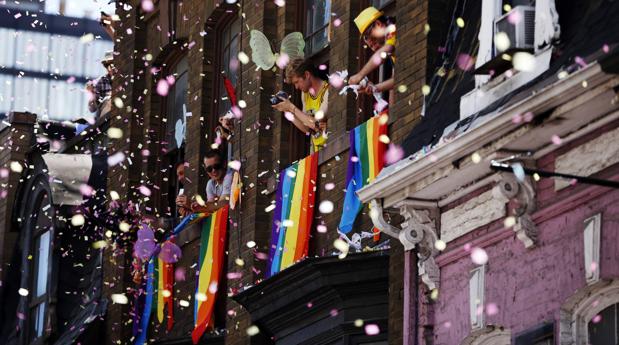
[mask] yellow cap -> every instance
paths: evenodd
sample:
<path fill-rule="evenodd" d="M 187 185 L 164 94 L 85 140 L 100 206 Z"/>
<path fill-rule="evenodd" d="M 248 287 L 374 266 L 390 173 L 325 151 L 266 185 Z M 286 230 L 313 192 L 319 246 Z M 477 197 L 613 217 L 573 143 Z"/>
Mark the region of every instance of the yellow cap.
<path fill-rule="evenodd" d="M 362 35 L 369 26 L 377 19 L 383 15 L 383 12 L 379 11 L 374 7 L 368 7 L 361 12 L 354 20 L 354 21 Z"/>

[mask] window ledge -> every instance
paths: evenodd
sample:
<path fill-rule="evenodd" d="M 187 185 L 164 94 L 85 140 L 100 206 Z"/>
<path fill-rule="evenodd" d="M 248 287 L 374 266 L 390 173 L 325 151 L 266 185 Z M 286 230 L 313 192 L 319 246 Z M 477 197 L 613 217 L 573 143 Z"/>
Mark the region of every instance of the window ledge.
<path fill-rule="evenodd" d="M 535 69 L 529 72 L 519 72 L 509 78 L 503 80 L 499 79 L 496 81 L 487 83 L 476 88 L 461 97 L 460 106 L 460 118 L 461 120 L 481 111 L 496 101 L 516 90 L 536 78 L 548 69 L 550 64 L 552 49 L 548 49 L 535 55 Z M 501 75 L 496 78 L 502 78 Z"/>

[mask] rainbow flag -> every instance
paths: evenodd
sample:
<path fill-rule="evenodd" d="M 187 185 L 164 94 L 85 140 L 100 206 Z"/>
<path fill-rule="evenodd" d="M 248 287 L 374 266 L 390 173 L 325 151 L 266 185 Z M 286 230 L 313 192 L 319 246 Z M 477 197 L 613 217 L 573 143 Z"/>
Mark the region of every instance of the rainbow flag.
<path fill-rule="evenodd" d="M 192 332 L 192 341 L 196 345 L 205 331 L 214 324 L 214 317 L 213 313 L 217 290 L 224 264 L 224 254 L 226 246 L 226 236 L 228 217 L 228 204 L 211 215 L 202 222 L 202 228 L 199 261 L 199 273 L 195 297 L 194 312 L 194 329 Z"/>
<path fill-rule="evenodd" d="M 166 328 L 169 332 L 172 328 L 174 323 L 173 310 L 174 309 L 173 298 L 174 270 L 174 265 L 170 263 L 166 263 L 159 258 L 152 257 L 158 262 L 158 267 L 156 271 L 155 284 L 157 291 L 156 309 L 157 315 L 157 319 L 161 325 L 164 320 L 164 310 L 167 305 L 167 312 L 168 310 L 167 321 L 167 326 Z"/>
<path fill-rule="evenodd" d="M 271 246 L 267 271 L 267 278 L 290 266 L 307 255 L 310 231 L 312 224 L 314 207 L 318 161 L 318 154 L 315 153 L 295 163 L 280 173 L 276 201 L 276 205 L 272 228 Z"/>
<path fill-rule="evenodd" d="M 380 136 L 387 134 L 387 129 L 388 115 L 382 113 L 382 115 L 374 117 L 354 129 L 350 133 L 350 145 L 348 169 L 347 168 L 346 191 L 341 220 L 339 226 L 339 231 L 345 234 L 349 233 L 352 229 L 356 218 L 358 214 L 362 209 L 363 205 L 358 198 L 356 192 L 373 181 L 382 169 L 384 165 L 384 156 L 387 145 L 379 140 Z"/>

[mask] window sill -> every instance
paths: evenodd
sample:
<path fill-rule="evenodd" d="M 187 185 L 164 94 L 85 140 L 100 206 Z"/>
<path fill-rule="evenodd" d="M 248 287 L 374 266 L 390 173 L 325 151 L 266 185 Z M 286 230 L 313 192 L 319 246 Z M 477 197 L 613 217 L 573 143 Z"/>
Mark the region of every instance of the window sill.
<path fill-rule="evenodd" d="M 510 78 L 500 79 L 504 76 L 498 76 L 493 80 L 474 89 L 461 97 L 460 106 L 460 120 L 464 119 L 486 108 L 496 101 L 516 90 L 536 78 L 548 69 L 550 64 L 552 49 L 548 49 L 535 55 L 535 69 L 529 72 L 519 72 L 515 74 Z"/>

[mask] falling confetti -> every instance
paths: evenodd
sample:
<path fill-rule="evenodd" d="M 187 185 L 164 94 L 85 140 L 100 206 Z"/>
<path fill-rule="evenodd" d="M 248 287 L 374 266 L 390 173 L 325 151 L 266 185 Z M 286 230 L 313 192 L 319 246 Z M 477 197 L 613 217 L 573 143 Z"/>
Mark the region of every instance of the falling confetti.
<path fill-rule="evenodd" d="M 478 265 L 482 265 L 486 264 L 488 260 L 488 256 L 485 250 L 481 248 L 477 247 L 476 247 L 471 250 L 471 258 L 474 264 Z"/>

